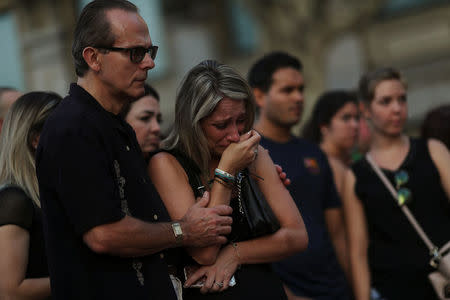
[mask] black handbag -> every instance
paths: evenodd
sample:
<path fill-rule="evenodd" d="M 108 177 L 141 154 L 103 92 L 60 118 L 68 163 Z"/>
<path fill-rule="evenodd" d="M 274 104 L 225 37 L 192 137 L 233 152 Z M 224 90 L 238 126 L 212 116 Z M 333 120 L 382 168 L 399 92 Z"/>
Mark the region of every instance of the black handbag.
<path fill-rule="evenodd" d="M 239 208 L 240 212 L 245 218 L 249 226 L 252 237 L 258 237 L 274 233 L 280 228 L 280 224 L 267 201 L 254 180 L 250 175 L 248 168 L 238 173 L 236 180 L 237 181 Z"/>

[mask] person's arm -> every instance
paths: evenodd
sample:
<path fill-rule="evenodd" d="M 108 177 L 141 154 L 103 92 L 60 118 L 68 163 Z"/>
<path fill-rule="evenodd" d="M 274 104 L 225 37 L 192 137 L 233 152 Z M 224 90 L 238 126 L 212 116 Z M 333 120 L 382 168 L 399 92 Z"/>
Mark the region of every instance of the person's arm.
<path fill-rule="evenodd" d="M 257 180 L 258 185 L 280 223 L 280 229 L 275 233 L 261 237 L 228 245 L 221 250 L 214 265 L 201 268 L 192 275 L 185 284 L 190 285 L 203 276 L 207 277 L 205 284 L 201 290 L 202 292 L 219 291 L 226 289 L 232 276 L 239 265 L 246 264 L 266 263 L 280 260 L 295 253 L 306 249 L 308 242 L 308 238 L 305 226 L 299 211 L 290 194 L 281 181 L 270 157 L 267 151 L 263 147 L 259 146 L 258 155 L 254 163 L 250 167 L 250 172 L 262 177 L 264 180 Z M 219 288 L 214 282 L 223 282 L 223 287 Z"/>
<path fill-rule="evenodd" d="M 35 300 L 48 298 L 51 293 L 49 277 L 39 278 L 25 278 L 28 262 L 29 240 L 29 234 L 27 230 L 15 225 L 4 225 L 0 227 L 0 289 L 0 299 L 31 299 Z"/>
<path fill-rule="evenodd" d="M 111 254 L 121 256 L 129 256 L 134 257 L 152 254 L 168 248 L 181 246 L 176 240 L 170 223 L 148 223 L 126 215 L 124 218 L 116 222 L 97 226 L 86 232 L 83 236 L 83 240 L 94 252 Z M 182 246 L 188 246 L 203 247 L 213 245 L 220 245 L 228 240 L 223 236 L 231 232 L 231 218 L 227 216 L 232 212 L 231 208 L 226 206 L 218 206 L 214 208 L 205 208 L 209 202 L 208 193 L 205 193 L 204 197 L 194 205 L 188 209 L 179 221 L 183 232 L 183 237 Z"/>
<path fill-rule="evenodd" d="M 333 178 L 338 194 L 342 197 L 343 192 L 345 175 L 348 168 L 340 161 L 338 159 L 330 157 L 327 157 L 332 172 Z"/>
<path fill-rule="evenodd" d="M 348 279 L 350 279 L 349 261 L 348 252 L 348 245 L 346 228 L 344 220 L 344 213 L 342 208 L 330 208 L 325 210 L 325 219 L 328 231 L 339 263 L 344 272 Z"/>
<path fill-rule="evenodd" d="M 350 280 L 351 276 L 350 275 L 349 264 L 348 249 L 347 230 L 348 230 L 344 221 L 345 205 L 340 207 L 329 208 L 325 210 L 325 219 L 328 231 L 336 253 L 338 260 L 348 279 Z M 345 173 L 347 169 L 340 161 L 334 158 L 328 157 L 329 162 L 338 194 L 342 202 L 344 201 L 343 194 Z"/>
<path fill-rule="evenodd" d="M 429 139 L 428 142 L 428 146 L 431 157 L 439 173 L 441 179 L 441 183 L 450 203 L 450 153 L 446 146 L 441 142 L 435 139 Z"/>
<path fill-rule="evenodd" d="M 98 253 L 104 253 L 121 256 L 139 256 L 151 254 L 166 248 L 180 246 L 176 241 L 170 223 L 148 223 L 124 214 L 121 209 L 117 179 L 120 167 L 112 163 L 104 144 L 103 136 L 95 131 L 96 127 L 83 126 L 72 132 L 68 132 L 61 136 L 54 137 L 59 151 L 49 148 L 56 153 L 45 152 L 48 156 L 42 155 L 42 169 L 46 164 L 56 165 L 55 178 L 55 188 L 64 210 L 73 225 L 75 233 L 80 235 L 91 250 Z M 231 232 L 231 208 L 226 206 L 220 206 L 213 208 L 206 208 L 209 201 L 205 194 L 205 198 L 174 220 L 179 220 L 184 234 L 183 244 L 201 246 L 220 244 L 227 241 L 223 235 Z M 52 156 L 52 162 L 46 161 Z M 40 178 L 44 183 L 47 178 Z M 89 213 L 85 208 L 90 206 Z M 140 201 L 147 201 L 143 197 Z"/>
<path fill-rule="evenodd" d="M 259 187 L 280 223 L 280 229 L 272 235 L 266 236 L 260 238 L 239 243 L 239 247 L 241 259 L 240 263 L 245 264 L 262 263 L 276 261 L 282 259 L 300 251 L 305 250 L 308 244 L 308 235 L 300 213 L 291 195 L 280 179 L 267 150 L 258 145 L 258 154 L 257 158 L 249 168 L 250 172 L 262 177 L 263 179 L 255 179 Z"/>
<path fill-rule="evenodd" d="M 346 173 L 344 188 L 344 199 L 345 210 L 350 213 L 345 214 L 346 222 L 348 226 L 349 253 L 350 255 L 350 266 L 352 278 L 352 283 L 354 295 L 356 300 L 368 300 L 370 295 L 370 274 L 368 262 L 368 236 L 366 220 L 362 204 L 360 200 L 357 197 L 354 190 L 356 180 L 352 171 L 348 170 Z"/>

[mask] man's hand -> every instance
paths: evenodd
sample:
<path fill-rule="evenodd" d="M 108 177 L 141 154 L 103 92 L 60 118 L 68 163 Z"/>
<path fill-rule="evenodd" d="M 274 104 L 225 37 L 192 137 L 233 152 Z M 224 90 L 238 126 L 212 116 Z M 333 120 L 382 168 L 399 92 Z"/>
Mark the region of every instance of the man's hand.
<path fill-rule="evenodd" d="M 287 186 L 291 184 L 291 181 L 288 177 L 287 179 L 287 174 L 284 172 L 283 171 L 281 166 L 276 164 L 275 165 L 276 171 L 278 172 L 280 179 L 286 187 Z"/>
<path fill-rule="evenodd" d="M 183 234 L 183 246 L 204 247 L 214 245 L 223 244 L 227 242 L 225 235 L 229 234 L 231 231 L 232 218 L 229 216 L 232 212 L 232 208 L 225 205 L 221 205 L 211 208 L 206 208 L 209 201 L 209 193 L 205 192 L 202 198 L 188 210 L 184 216 L 179 222 L 182 228 Z"/>

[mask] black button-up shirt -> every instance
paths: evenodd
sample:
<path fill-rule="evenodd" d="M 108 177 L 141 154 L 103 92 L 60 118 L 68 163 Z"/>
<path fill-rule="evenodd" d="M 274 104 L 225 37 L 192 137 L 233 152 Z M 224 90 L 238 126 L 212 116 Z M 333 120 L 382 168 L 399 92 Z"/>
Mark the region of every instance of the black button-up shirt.
<path fill-rule="evenodd" d="M 107 111 L 87 92 L 76 84 L 72 84 L 68 95 L 48 119 L 41 134 L 36 159 L 36 165 L 40 191 L 40 196 L 44 217 L 44 227 L 51 280 L 52 294 L 55 299 L 174 299 L 174 294 L 165 263 L 158 254 L 135 259 L 96 254 L 82 240 L 83 234 L 96 226 L 118 221 L 127 215 L 149 222 L 169 221 L 168 215 L 148 176 L 143 158 L 133 130 L 123 119 Z"/>

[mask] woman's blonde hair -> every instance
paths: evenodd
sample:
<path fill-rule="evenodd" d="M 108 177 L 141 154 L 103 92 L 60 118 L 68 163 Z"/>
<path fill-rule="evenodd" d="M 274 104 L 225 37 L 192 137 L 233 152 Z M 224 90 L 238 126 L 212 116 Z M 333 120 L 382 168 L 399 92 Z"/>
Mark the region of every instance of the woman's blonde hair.
<path fill-rule="evenodd" d="M 38 185 L 35 168 L 35 150 L 33 146 L 33 141 L 38 138 L 45 122 L 51 112 L 62 99 L 58 94 L 50 92 L 30 92 L 18 98 L 8 111 L 4 121 L 0 136 L 0 184 L 13 184 L 21 187 L 31 198 L 40 207 Z"/>
<path fill-rule="evenodd" d="M 211 114 L 220 101 L 224 98 L 230 98 L 236 100 L 243 100 L 246 113 L 246 118 L 245 131 L 251 130 L 255 116 L 255 103 L 251 88 L 247 83 L 243 77 L 230 67 L 212 60 L 205 60 L 191 69 L 185 77 L 177 93 L 175 109 L 175 120 L 171 131 L 166 139 L 162 142 L 161 147 L 166 150 L 177 149 L 189 157 L 197 164 L 201 171 L 203 179 L 207 181 L 209 174 L 208 165 L 211 159 L 211 155 L 208 146 L 207 140 L 200 125 L 200 121 Z"/>

